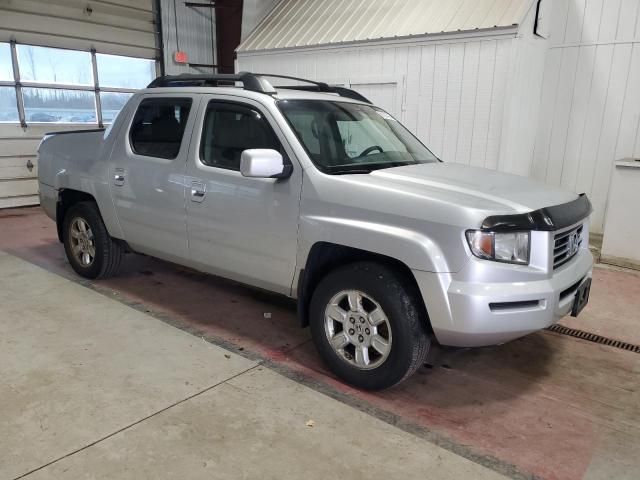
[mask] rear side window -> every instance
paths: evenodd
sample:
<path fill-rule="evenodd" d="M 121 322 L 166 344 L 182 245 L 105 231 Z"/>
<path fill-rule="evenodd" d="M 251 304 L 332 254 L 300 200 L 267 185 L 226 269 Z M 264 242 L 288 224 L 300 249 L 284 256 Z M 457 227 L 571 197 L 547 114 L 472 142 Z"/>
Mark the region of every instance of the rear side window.
<path fill-rule="evenodd" d="M 204 121 L 200 151 L 201 162 L 205 165 L 215 167 L 236 170 L 240 170 L 240 160 L 242 152 L 247 149 L 273 149 L 281 152 L 280 143 L 263 115 L 258 111 L 250 107 L 238 104 L 217 102 L 210 102 L 207 108 Z"/>
<path fill-rule="evenodd" d="M 130 140 L 133 151 L 139 155 L 168 159 L 175 159 L 179 152 L 192 100 L 185 98 L 155 98 L 153 99 L 146 99 L 141 102 L 134 117 L 130 132 Z"/>

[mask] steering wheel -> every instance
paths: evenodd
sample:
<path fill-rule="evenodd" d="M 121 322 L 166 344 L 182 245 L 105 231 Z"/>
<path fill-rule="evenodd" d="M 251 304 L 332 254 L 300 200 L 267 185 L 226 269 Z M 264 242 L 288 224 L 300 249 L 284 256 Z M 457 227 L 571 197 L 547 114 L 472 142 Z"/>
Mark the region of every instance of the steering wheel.
<path fill-rule="evenodd" d="M 384 151 L 380 146 L 376 145 L 375 145 L 365 149 L 358 157 L 366 156 L 376 150 L 377 150 L 381 153 L 384 153 Z"/>

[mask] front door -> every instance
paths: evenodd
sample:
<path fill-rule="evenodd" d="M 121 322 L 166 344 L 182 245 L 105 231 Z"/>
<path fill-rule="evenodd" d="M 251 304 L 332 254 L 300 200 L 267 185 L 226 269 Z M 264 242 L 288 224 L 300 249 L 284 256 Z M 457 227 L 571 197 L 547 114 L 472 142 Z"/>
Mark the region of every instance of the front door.
<path fill-rule="evenodd" d="M 130 124 L 124 126 L 119 133 L 120 137 L 115 145 L 110 170 L 111 191 L 120 224 L 126 241 L 136 251 L 174 261 L 184 261 L 188 259 L 188 244 L 186 226 L 185 187 L 185 170 L 190 138 L 197 106 L 197 97 L 185 95 L 160 96 L 149 94 L 141 97 Z"/>
<path fill-rule="evenodd" d="M 285 294 L 289 294 L 295 268 L 299 206 L 302 183 L 302 169 L 294 162 L 293 174 L 288 179 L 256 178 L 243 177 L 239 171 L 241 154 L 244 149 L 263 148 L 279 150 L 287 162 L 293 157 L 290 148 L 278 130 L 271 127 L 274 123 L 268 111 L 259 104 L 248 99 L 236 102 L 211 97 L 203 101 L 188 161 L 187 172 L 187 225 L 191 260 L 198 268 L 229 278 Z"/>

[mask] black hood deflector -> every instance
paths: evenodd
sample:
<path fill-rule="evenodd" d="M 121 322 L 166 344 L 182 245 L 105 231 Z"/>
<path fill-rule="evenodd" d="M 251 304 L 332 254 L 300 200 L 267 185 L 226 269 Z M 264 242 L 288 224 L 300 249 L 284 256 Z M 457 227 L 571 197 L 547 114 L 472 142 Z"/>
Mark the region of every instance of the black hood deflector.
<path fill-rule="evenodd" d="M 521 231 L 526 230 L 549 231 L 559 230 L 568 227 L 577 223 L 589 216 L 593 210 L 590 201 L 583 192 L 576 200 L 566 203 L 550 207 L 546 207 L 526 213 L 520 214 L 498 215 L 487 217 L 483 222 L 481 228 L 486 231 Z"/>

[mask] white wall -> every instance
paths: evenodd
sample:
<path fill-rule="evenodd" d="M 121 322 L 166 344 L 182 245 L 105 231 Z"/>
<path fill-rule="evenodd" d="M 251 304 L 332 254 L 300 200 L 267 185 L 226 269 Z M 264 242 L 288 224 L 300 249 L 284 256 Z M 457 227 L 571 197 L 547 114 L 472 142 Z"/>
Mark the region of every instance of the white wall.
<path fill-rule="evenodd" d="M 640 158 L 640 0 L 555 0 L 550 48 L 547 53 L 539 120 L 531 170 L 531 175 L 555 185 L 560 185 L 589 195 L 595 210 L 592 219 L 592 231 L 602 232 L 605 208 L 614 160 L 630 157 Z"/>

